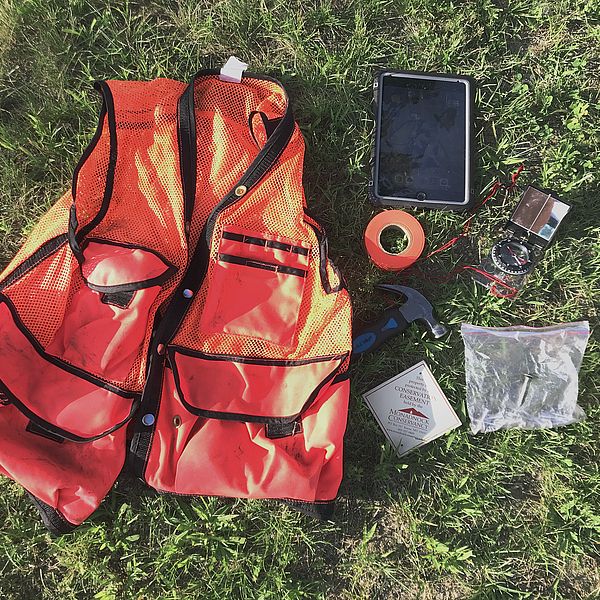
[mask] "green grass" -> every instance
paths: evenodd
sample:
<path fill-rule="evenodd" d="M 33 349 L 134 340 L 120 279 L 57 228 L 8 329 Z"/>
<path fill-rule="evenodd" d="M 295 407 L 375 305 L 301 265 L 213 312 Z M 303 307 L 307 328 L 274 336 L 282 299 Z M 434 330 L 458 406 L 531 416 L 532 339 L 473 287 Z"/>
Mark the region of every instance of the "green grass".
<path fill-rule="evenodd" d="M 316 523 L 276 503 L 159 497 L 128 480 L 120 483 L 86 525 L 70 536 L 53 540 L 44 529 L 20 488 L 4 478 L 0 484 L 0 596 L 7 599 L 134 598 L 138 599 L 287 598 L 397 599 L 600 598 L 600 504 L 598 379 L 600 349 L 597 335 L 591 338 L 580 375 L 580 402 L 588 414 L 586 422 L 557 430 L 501 432 L 473 437 L 465 426 L 400 461 L 390 449 L 360 397 L 361 393 L 425 357 L 465 424 L 463 352 L 457 324 L 465 321 L 482 325 L 545 324 L 589 318 L 596 327 L 600 284 L 600 126 L 599 93 L 600 3 L 596 0 L 489 0 L 444 2 L 433 0 L 323 0 L 319 2 L 247 0 L 116 1 L 3 0 L 0 9 L 0 259 L 5 265 L 35 222 L 68 185 L 72 170 L 95 125 L 98 102 L 89 85 L 94 78 L 189 78 L 198 68 L 218 66 L 233 52 L 251 64 L 252 70 L 273 75 L 286 84 L 307 143 L 305 183 L 309 205 L 328 228 L 332 255 L 348 280 L 357 319 L 373 318 L 386 302 L 372 287 L 376 282 L 400 280 L 375 269 L 362 251 L 362 231 L 374 211 L 366 199 L 372 118 L 371 82 L 378 67 L 461 72 L 477 79 L 477 178 L 480 189 L 525 163 L 519 184 L 534 182 L 556 189 L 574 207 L 557 240 L 516 302 L 491 298 L 464 274 L 439 285 L 432 281 L 458 265 L 475 263 L 516 200 L 501 194 L 478 214 L 468 239 L 423 265 L 428 278 L 406 280 L 427 293 L 454 329 L 449 339 L 433 343 L 415 328 L 378 353 L 352 365 L 353 389 L 345 456 L 346 472 L 335 522 Z M 431 249 L 459 232 L 464 215 L 419 211 Z"/>

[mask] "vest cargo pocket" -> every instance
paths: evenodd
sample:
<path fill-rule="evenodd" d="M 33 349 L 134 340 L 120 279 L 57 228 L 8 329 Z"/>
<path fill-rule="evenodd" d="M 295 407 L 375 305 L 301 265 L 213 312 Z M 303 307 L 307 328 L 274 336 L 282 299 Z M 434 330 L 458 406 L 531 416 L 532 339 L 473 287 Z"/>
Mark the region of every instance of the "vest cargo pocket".
<path fill-rule="evenodd" d="M 127 425 L 139 404 L 139 395 L 113 386 L 47 354 L 21 320 L 14 306 L 6 296 L 0 296 L 0 394 L 2 398 L 0 409 L 0 472 L 21 484 L 35 499 L 36 506 L 41 509 L 45 524 L 50 528 L 49 517 L 54 520 L 52 532 L 64 533 L 87 518 L 98 506 L 116 479 L 124 464 Z"/>
<path fill-rule="evenodd" d="M 296 326 L 307 274 L 310 247 L 306 243 L 292 241 L 282 237 L 253 232 L 233 227 L 226 227 L 223 232 L 200 325 L 203 333 L 224 333 L 259 338 L 284 347 L 293 347 L 295 340 Z"/>
<path fill-rule="evenodd" d="M 137 405 L 137 394 L 117 388 L 47 354 L 24 327 L 9 300 L 5 297 L 0 296 L 0 389 L 8 404 L 13 405 L 37 426 L 51 433 L 71 441 L 86 442 L 103 437 L 119 428 L 129 420 Z M 27 373 L 34 373 L 35 377 L 26 377 Z"/>
<path fill-rule="evenodd" d="M 146 249 L 109 241 L 89 239 L 84 248 L 80 276 L 83 280 L 70 299 L 70 306 L 59 329 L 46 349 L 49 353 L 76 366 L 114 381 L 125 380 L 142 345 L 151 308 L 161 289 L 161 285 L 174 271 L 174 267 L 156 253 Z"/>
<path fill-rule="evenodd" d="M 155 434 L 144 475 L 146 482 L 156 489 L 179 494 L 206 495 L 253 498 L 285 498 L 303 502 L 326 502 L 335 499 L 342 475 L 342 443 L 345 429 L 348 400 L 348 379 L 340 380 L 339 372 L 348 356 L 334 356 L 292 361 L 256 359 L 237 356 L 209 355 L 170 346 L 168 354 L 172 369 L 166 369 Z M 296 425 L 283 436 L 273 435 L 288 424 Z"/>

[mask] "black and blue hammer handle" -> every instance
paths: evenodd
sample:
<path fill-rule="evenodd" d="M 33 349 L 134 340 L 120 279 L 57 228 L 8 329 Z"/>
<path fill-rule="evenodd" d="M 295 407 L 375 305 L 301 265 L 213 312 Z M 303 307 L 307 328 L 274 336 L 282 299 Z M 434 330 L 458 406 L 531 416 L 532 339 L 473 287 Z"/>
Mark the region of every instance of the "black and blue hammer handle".
<path fill-rule="evenodd" d="M 376 321 L 363 326 L 354 338 L 353 343 L 353 355 L 358 355 L 378 349 L 384 342 L 407 329 L 409 324 L 397 307 L 393 307 L 385 310 L 380 318 Z"/>

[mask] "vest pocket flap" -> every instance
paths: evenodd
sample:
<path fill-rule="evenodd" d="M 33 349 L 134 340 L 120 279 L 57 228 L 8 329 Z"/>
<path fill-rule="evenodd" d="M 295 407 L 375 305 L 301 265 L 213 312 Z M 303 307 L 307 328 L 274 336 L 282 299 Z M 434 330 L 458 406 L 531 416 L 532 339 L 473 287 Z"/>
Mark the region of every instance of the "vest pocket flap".
<path fill-rule="evenodd" d="M 160 285 L 174 273 L 175 267 L 154 251 L 138 247 L 105 240 L 90 239 L 83 252 L 82 274 L 88 286 L 96 291 L 109 292 L 132 291 L 144 288 Z"/>
<path fill-rule="evenodd" d="M 169 349 L 169 359 L 173 369 L 177 390 L 181 401 L 191 413 L 210 418 L 255 422 L 267 422 L 275 420 L 293 420 L 310 406 L 322 388 L 330 383 L 336 375 L 346 355 L 332 356 L 301 360 L 280 360 L 208 354 L 176 347 Z"/>
<path fill-rule="evenodd" d="M 0 298 L 0 389 L 9 402 L 40 427 L 65 439 L 76 442 L 85 442 L 100 438 L 116 430 L 129 420 L 138 404 L 136 394 L 124 391 L 46 353 L 20 321 L 13 307 L 6 298 Z"/>

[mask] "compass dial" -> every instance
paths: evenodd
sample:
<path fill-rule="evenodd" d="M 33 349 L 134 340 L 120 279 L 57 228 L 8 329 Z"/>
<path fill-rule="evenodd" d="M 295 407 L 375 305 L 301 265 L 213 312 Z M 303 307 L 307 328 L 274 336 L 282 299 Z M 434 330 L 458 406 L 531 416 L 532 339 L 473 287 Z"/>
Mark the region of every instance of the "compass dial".
<path fill-rule="evenodd" d="M 525 243 L 512 239 L 505 239 L 496 243 L 492 249 L 491 256 L 494 263 L 499 269 L 506 273 L 514 275 L 523 275 L 528 273 L 533 267 L 533 252 Z"/>

